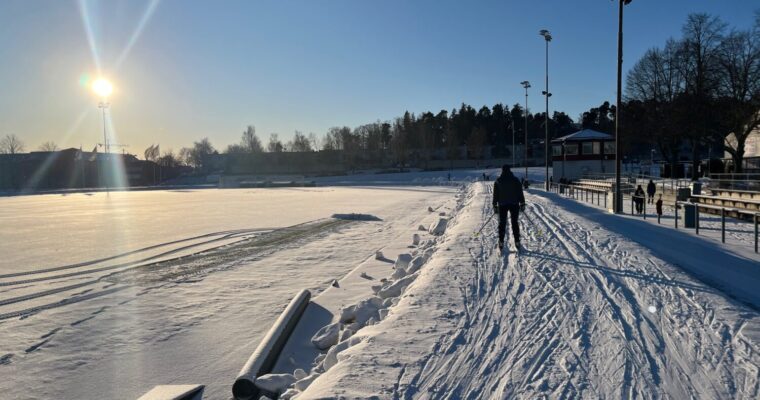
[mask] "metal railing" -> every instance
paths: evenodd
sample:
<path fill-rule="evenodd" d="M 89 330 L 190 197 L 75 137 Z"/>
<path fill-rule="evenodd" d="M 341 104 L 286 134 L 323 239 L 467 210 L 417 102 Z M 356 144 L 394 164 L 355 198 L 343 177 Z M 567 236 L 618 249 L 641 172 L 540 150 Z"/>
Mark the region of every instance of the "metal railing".
<path fill-rule="evenodd" d="M 550 191 L 564 196 L 598 205 L 602 205 L 605 209 L 607 206 L 607 198 L 608 190 L 591 188 L 568 184 L 565 184 L 550 182 Z"/>
<path fill-rule="evenodd" d="M 758 227 L 760 223 L 760 213 L 748 212 L 747 210 L 731 207 L 727 207 L 681 201 L 676 201 L 674 207 L 675 212 L 674 223 L 675 229 L 678 229 L 678 221 L 679 217 L 678 212 L 680 206 L 685 206 L 694 207 L 695 218 L 694 222 L 695 234 L 699 236 L 700 224 L 700 208 L 712 209 L 720 211 L 721 221 L 721 239 L 722 243 L 725 243 L 725 222 L 727 214 L 732 212 L 738 215 L 749 215 L 752 217 L 754 228 L 754 249 L 755 253 L 758 253 Z M 739 220 L 741 218 L 735 218 Z"/>
<path fill-rule="evenodd" d="M 754 226 L 754 251 L 758 254 L 758 234 L 760 222 L 760 212 L 753 212 L 746 210 L 733 207 L 727 207 L 681 201 L 676 201 L 672 206 L 674 210 L 674 227 L 678 230 L 679 210 L 680 206 L 691 206 L 695 207 L 695 233 L 699 236 L 699 208 L 706 208 L 719 210 L 721 217 L 721 241 L 725 244 L 725 220 L 727 215 L 733 218 L 729 213 L 734 213 L 737 215 L 751 215 Z M 583 201 L 602 206 L 607 209 L 607 199 L 609 191 L 602 189 L 596 189 L 575 185 L 550 182 L 549 187 L 550 191 L 577 200 Z M 630 196 L 631 200 L 631 216 L 635 215 L 635 207 L 636 199 L 641 199 L 642 203 L 642 208 L 640 214 L 645 220 L 647 217 L 647 196 Z M 659 224 L 661 216 L 658 212 L 657 218 Z"/>
<path fill-rule="evenodd" d="M 737 179 L 737 175 L 743 175 L 741 174 L 711 174 L 710 177 L 703 180 L 706 186 L 715 189 L 740 190 L 760 191 L 760 174 L 743 174 L 747 177 L 743 179 Z M 748 178 L 753 176 L 753 179 Z"/>
<path fill-rule="evenodd" d="M 654 182 L 661 193 L 670 192 L 674 194 L 681 188 L 689 188 L 693 182 L 691 179 L 683 178 L 665 178 L 652 176 L 644 174 L 639 174 L 629 173 L 621 176 L 622 182 L 623 183 L 636 186 L 636 185 L 640 185 L 645 188 L 650 179 Z M 599 181 L 600 180 L 614 184 L 615 173 L 594 173 L 592 174 L 584 174 L 582 179 L 595 180 Z"/>

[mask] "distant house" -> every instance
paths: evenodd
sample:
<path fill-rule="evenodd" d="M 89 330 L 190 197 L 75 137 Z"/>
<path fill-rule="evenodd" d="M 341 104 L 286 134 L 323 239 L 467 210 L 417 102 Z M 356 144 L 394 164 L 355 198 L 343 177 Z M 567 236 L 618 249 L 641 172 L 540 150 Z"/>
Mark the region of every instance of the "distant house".
<path fill-rule="evenodd" d="M 553 179 L 557 181 L 562 178 L 569 180 L 575 180 L 581 178 L 585 174 L 613 173 L 615 169 L 615 144 L 614 137 L 608 134 L 588 129 L 583 130 L 552 140 Z"/>

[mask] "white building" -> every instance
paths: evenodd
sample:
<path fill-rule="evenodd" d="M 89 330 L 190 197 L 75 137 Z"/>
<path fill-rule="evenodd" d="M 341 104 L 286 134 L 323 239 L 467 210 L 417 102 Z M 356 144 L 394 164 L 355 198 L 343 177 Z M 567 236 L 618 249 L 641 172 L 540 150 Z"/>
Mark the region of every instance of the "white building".
<path fill-rule="evenodd" d="M 586 174 L 614 173 L 615 169 L 615 144 L 614 137 L 608 134 L 588 129 L 583 130 L 552 140 L 553 180 L 558 181 L 562 178 L 569 180 L 575 180 L 581 178 Z"/>

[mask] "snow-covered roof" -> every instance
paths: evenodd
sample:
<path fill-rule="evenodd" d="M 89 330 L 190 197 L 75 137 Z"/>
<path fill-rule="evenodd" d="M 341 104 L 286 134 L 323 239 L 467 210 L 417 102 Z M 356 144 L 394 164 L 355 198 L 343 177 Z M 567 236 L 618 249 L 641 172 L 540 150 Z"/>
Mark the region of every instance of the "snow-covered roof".
<path fill-rule="evenodd" d="M 614 140 L 613 136 L 608 134 L 590 129 L 584 129 L 579 131 L 553 140 L 552 142 L 578 141 L 593 140 Z"/>

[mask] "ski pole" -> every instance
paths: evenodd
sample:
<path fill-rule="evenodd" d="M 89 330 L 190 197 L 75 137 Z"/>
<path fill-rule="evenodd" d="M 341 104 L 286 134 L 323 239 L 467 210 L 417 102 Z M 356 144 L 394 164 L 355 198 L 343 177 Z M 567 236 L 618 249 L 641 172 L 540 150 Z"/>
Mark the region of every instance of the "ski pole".
<path fill-rule="evenodd" d="M 479 236 L 479 235 L 485 227 L 493 218 L 496 213 L 493 213 L 489 218 L 481 227 L 473 236 L 475 237 Z"/>

